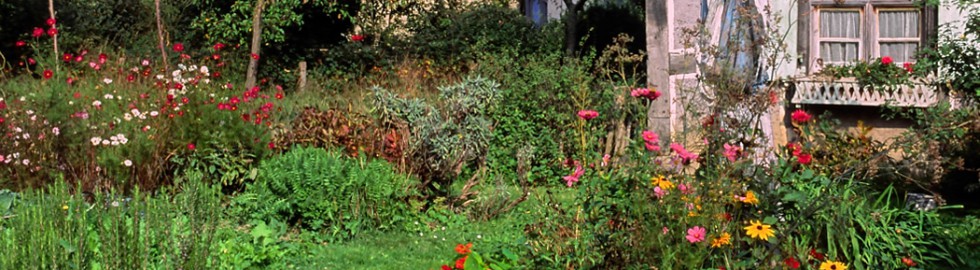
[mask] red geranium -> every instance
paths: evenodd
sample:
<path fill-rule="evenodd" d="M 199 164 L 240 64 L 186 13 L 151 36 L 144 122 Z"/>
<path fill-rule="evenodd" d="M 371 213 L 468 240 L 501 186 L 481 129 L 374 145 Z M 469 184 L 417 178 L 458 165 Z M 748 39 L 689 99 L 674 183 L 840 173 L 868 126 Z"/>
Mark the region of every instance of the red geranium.
<path fill-rule="evenodd" d="M 213 46 L 214 50 L 221 50 L 226 47 L 226 45 L 222 43 L 218 43 Z"/>
<path fill-rule="evenodd" d="M 893 59 L 889 56 L 885 56 L 881 58 L 881 63 L 885 65 L 889 65 L 893 63 Z"/>
<path fill-rule="evenodd" d="M 470 254 L 473 243 L 469 243 L 465 245 L 461 244 L 458 244 L 455 249 L 456 252 L 461 255 L 466 255 Z"/>
<path fill-rule="evenodd" d="M 452 268 L 450 266 L 446 265 L 442 265 L 441 268 L 441 270 L 452 270 Z"/>
<path fill-rule="evenodd" d="M 795 259 L 796 258 L 790 257 L 785 259 L 784 258 L 784 262 L 788 268 L 793 269 L 798 269 L 800 266 L 800 262 Z"/>
<path fill-rule="evenodd" d="M 913 67 L 912 63 L 906 62 L 903 64 L 903 68 L 909 73 L 913 73 Z"/>
<path fill-rule="evenodd" d="M 50 26 L 54 26 L 56 24 L 56 20 L 53 18 L 48 18 L 46 21 L 46 25 Z"/>
<path fill-rule="evenodd" d="M 363 35 L 352 35 L 351 38 L 352 41 L 355 42 L 360 42 L 364 40 L 365 38 L 365 36 Z"/>
<path fill-rule="evenodd" d="M 63 61 L 66 62 L 71 62 L 73 58 L 73 55 L 70 53 L 64 53 L 62 57 Z"/>
<path fill-rule="evenodd" d="M 908 267 L 913 267 L 917 265 L 912 259 L 907 257 L 903 257 L 901 260 L 903 264 L 904 264 Z"/>
<path fill-rule="evenodd" d="M 36 27 L 35 27 L 32 32 L 32 35 L 34 38 L 38 38 L 44 36 L 45 32 L 42 28 Z"/>
<path fill-rule="evenodd" d="M 259 54 L 253 53 L 251 53 L 251 58 L 255 60 L 259 60 L 260 58 Z"/>
<path fill-rule="evenodd" d="M 812 155 L 807 153 L 802 153 L 798 155 L 797 156 L 797 162 L 803 165 L 807 165 L 811 163 L 812 161 Z"/>
<path fill-rule="evenodd" d="M 468 256 L 464 256 L 464 257 L 458 259 L 455 263 L 456 270 L 457 269 L 464 269 L 466 258 L 467 260 Z"/>
<path fill-rule="evenodd" d="M 187 149 L 192 151 L 196 149 L 196 147 L 193 143 L 190 143 L 187 145 Z"/>
<path fill-rule="evenodd" d="M 24 41 L 16 41 L 15 44 L 16 47 L 22 47 L 26 45 L 26 42 Z"/>
<path fill-rule="evenodd" d="M 824 254 L 817 252 L 818 251 L 814 248 L 811 248 L 810 252 L 809 250 L 809 255 L 813 257 L 815 259 L 819 261 L 823 261 L 824 259 Z"/>
<path fill-rule="evenodd" d="M 181 52 L 185 49 L 183 44 L 181 43 L 175 43 L 172 48 L 175 52 Z"/>
<path fill-rule="evenodd" d="M 55 28 L 53 27 L 49 29 L 48 28 L 47 33 L 48 35 L 53 37 L 57 35 L 58 34 L 58 30 Z"/>
<path fill-rule="evenodd" d="M 43 75 L 44 79 L 49 79 L 53 77 L 53 71 L 49 70 L 51 69 L 47 69 L 43 71 Z"/>
<path fill-rule="evenodd" d="M 805 123 L 812 119 L 812 115 L 801 109 L 797 109 L 791 114 L 791 118 L 794 123 L 796 123 L 800 124 Z"/>

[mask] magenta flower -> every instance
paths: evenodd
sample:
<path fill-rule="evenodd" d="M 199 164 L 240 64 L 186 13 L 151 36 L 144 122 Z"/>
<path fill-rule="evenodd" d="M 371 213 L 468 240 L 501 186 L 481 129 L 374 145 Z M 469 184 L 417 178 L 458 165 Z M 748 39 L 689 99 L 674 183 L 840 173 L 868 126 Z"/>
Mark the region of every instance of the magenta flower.
<path fill-rule="evenodd" d="M 683 146 L 677 143 L 671 143 L 670 147 L 678 156 L 682 161 L 685 164 L 689 164 L 692 160 L 696 160 L 698 157 L 698 155 L 690 152 L 686 150 Z"/>
<path fill-rule="evenodd" d="M 575 165 L 576 167 L 573 173 L 567 176 L 563 177 L 563 178 L 566 182 L 567 187 L 571 187 L 574 183 L 578 182 L 580 177 L 584 174 L 584 169 L 581 164 L 577 161 L 576 160 Z"/>
<path fill-rule="evenodd" d="M 723 154 L 726 158 L 732 162 L 735 162 L 737 159 L 741 150 L 741 148 L 737 146 L 732 145 L 728 145 L 727 143 L 723 145 L 724 149 L 724 153 Z"/>
<path fill-rule="evenodd" d="M 646 88 L 638 88 L 631 91 L 631 96 L 635 97 L 639 97 L 646 98 L 650 100 L 655 100 L 661 96 L 661 94 L 659 91 Z"/>
<path fill-rule="evenodd" d="M 660 151 L 659 140 L 659 136 L 655 133 L 651 131 L 643 131 L 642 134 L 642 140 L 643 138 L 645 144 L 645 148 L 649 151 L 653 151 L 655 152 Z"/>
<path fill-rule="evenodd" d="M 581 110 L 577 112 L 578 117 L 579 117 L 585 120 L 590 120 L 597 117 L 599 113 L 593 110 Z"/>
<path fill-rule="evenodd" d="M 654 187 L 654 193 L 657 198 L 660 199 L 666 195 L 666 191 L 658 186 L 656 187 Z"/>
<path fill-rule="evenodd" d="M 706 236 L 706 229 L 702 227 L 698 226 L 696 226 L 687 230 L 687 232 L 686 239 L 691 243 L 696 243 L 704 241 L 704 240 Z"/>

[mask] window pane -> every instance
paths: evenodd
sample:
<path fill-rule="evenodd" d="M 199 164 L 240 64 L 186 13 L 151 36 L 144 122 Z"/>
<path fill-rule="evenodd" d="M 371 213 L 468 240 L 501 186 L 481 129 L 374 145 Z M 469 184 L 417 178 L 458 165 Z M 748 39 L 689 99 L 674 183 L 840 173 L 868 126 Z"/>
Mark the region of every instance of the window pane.
<path fill-rule="evenodd" d="M 879 14 L 879 33 L 880 37 L 891 38 L 914 37 L 919 37 L 919 12 L 915 11 L 881 11 Z"/>
<path fill-rule="evenodd" d="M 896 63 L 907 62 L 914 62 L 915 53 L 919 43 L 913 42 L 909 42 L 901 43 L 895 42 L 897 43 L 880 43 L 880 53 L 882 57 L 886 56 L 890 56 Z"/>
<path fill-rule="evenodd" d="M 857 38 L 860 38 L 860 13 L 857 11 L 820 11 L 820 31 L 821 37 Z"/>
<path fill-rule="evenodd" d="M 820 49 L 821 58 L 826 62 L 849 62 L 857 60 L 858 56 L 858 42 L 822 42 Z"/>

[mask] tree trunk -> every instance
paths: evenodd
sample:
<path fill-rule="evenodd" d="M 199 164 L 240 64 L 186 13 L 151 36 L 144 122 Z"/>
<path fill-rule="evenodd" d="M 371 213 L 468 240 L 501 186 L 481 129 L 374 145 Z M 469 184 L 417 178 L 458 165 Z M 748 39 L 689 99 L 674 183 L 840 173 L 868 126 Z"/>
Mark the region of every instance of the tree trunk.
<path fill-rule="evenodd" d="M 51 36 L 53 43 L 54 60 L 59 58 L 58 39 L 58 35 L 54 35 L 52 36 Z M 56 18 L 55 13 L 53 2 L 53 0 L 49 0 L 49 10 L 51 20 Z M 56 65 L 56 70 L 60 70 L 60 65 Z M 52 28 L 57 28 L 55 23 L 55 25 L 51 25 Z"/>
<path fill-rule="evenodd" d="M 584 7 L 584 3 L 588 0 L 578 0 L 578 3 L 574 0 L 563 0 L 566 8 L 565 29 L 565 52 L 566 56 L 573 56 L 577 53 L 578 37 L 577 27 L 579 23 L 579 13 Z"/>
<path fill-rule="evenodd" d="M 252 25 L 253 34 L 252 32 L 251 52 L 252 56 L 250 59 L 247 71 L 246 88 L 250 89 L 256 85 L 256 75 L 258 67 L 258 58 L 253 56 L 260 55 L 262 30 L 261 25 L 261 18 L 263 10 L 265 6 L 265 0 L 259 0 L 253 14 Z"/>
<path fill-rule="evenodd" d="M 164 69 L 165 72 L 169 67 L 169 66 L 164 37 L 164 32 L 160 8 L 160 0 L 155 0 L 155 17 L 158 30 L 158 35 L 159 47 L 161 52 L 161 56 Z"/>
<path fill-rule="evenodd" d="M 647 61 L 648 87 L 657 89 L 663 93 L 661 97 L 650 103 L 647 121 L 648 129 L 658 134 L 662 143 L 671 142 L 671 113 L 670 105 L 674 94 L 670 91 L 669 76 L 669 53 L 667 13 L 667 5 L 666 0 L 645 0 L 645 15 L 647 42 Z"/>

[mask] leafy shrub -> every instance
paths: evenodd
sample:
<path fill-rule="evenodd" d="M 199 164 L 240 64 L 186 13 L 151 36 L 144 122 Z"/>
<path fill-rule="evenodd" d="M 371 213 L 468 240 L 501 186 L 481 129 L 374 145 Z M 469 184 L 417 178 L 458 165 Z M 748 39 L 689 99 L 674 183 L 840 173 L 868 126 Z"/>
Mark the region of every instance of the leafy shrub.
<path fill-rule="evenodd" d="M 522 55 L 514 51 L 505 51 L 497 54 L 486 54 L 475 72 L 501 82 L 500 100 L 497 108 L 489 116 L 495 124 L 492 133 L 492 142 L 488 151 L 487 162 L 489 167 L 506 179 L 517 179 L 515 174 L 518 164 L 516 156 L 519 148 L 527 144 L 535 148 L 535 157 L 530 164 L 531 181 L 559 178 L 562 161 L 567 155 L 563 150 L 562 142 L 569 137 L 565 131 L 573 122 L 574 114 L 568 113 L 577 110 L 576 105 L 569 101 L 575 89 L 588 85 L 590 76 L 587 64 L 566 59 L 559 53 Z"/>
<path fill-rule="evenodd" d="M 285 266 L 279 265 L 289 251 L 279 238 L 286 232 L 286 226 L 279 222 L 273 222 L 269 224 L 263 221 L 257 221 L 247 234 L 233 229 L 225 229 L 218 232 L 227 239 L 216 244 L 217 253 L 214 259 L 216 266 L 221 269 L 258 269 L 281 268 Z"/>
<path fill-rule="evenodd" d="M 412 179 L 396 173 L 390 164 L 381 160 L 351 159 L 336 151 L 328 151 L 317 148 L 296 147 L 281 155 L 265 161 L 259 167 L 260 172 L 257 181 L 248 185 L 244 193 L 235 198 L 233 204 L 239 207 L 236 211 L 253 219 L 262 221 L 279 220 L 297 224 L 305 228 L 325 232 L 330 239 L 345 239 L 369 229 L 390 229 L 405 219 L 407 197 L 411 195 Z"/>
<path fill-rule="evenodd" d="M 411 168 L 422 180 L 422 187 L 428 190 L 428 195 L 445 196 L 464 166 L 474 163 L 480 163 L 485 160 L 492 133 L 489 129 L 493 120 L 489 118 L 499 97 L 499 85 L 491 80 L 477 77 L 467 79 L 456 85 L 439 88 L 441 107 L 437 107 L 420 99 L 409 99 L 401 98 L 380 87 L 373 87 L 374 97 L 373 102 L 383 123 L 396 124 L 405 123 L 410 131 L 408 161 Z"/>
<path fill-rule="evenodd" d="M 457 64 L 473 60 L 476 53 L 483 51 L 523 50 L 527 48 L 533 48 L 533 43 L 535 32 L 532 22 L 513 8 L 489 4 L 483 4 L 464 9 L 450 9 L 439 12 L 428 12 L 409 22 L 409 30 L 413 35 L 406 45 L 415 55 L 434 60 L 443 64 Z"/>

